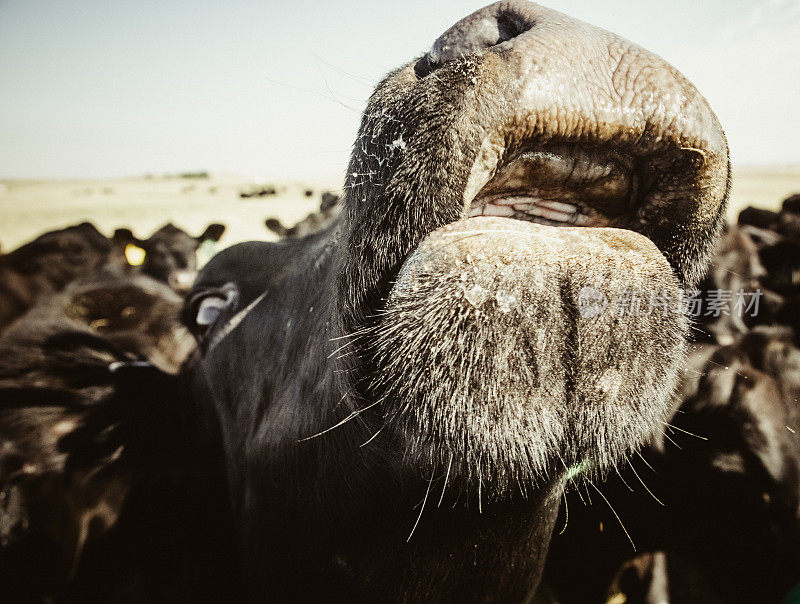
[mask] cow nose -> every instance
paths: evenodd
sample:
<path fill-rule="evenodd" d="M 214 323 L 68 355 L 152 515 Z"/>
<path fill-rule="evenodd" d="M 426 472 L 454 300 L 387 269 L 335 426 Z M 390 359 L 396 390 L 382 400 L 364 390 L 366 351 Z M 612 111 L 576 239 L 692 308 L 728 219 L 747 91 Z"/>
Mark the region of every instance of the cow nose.
<path fill-rule="evenodd" d="M 522 1 L 515 2 L 499 2 L 488 6 L 472 14 L 458 22 L 440 36 L 434 43 L 430 51 L 417 62 L 414 68 L 417 77 L 423 78 L 445 64 L 474 52 L 492 47 L 513 40 L 522 34 L 532 29 L 536 24 L 535 16 L 537 5 Z"/>
<path fill-rule="evenodd" d="M 173 289 L 179 293 L 187 293 L 193 284 L 197 274 L 197 272 L 189 269 L 181 269 L 172 272 L 168 277 L 168 283 Z"/>

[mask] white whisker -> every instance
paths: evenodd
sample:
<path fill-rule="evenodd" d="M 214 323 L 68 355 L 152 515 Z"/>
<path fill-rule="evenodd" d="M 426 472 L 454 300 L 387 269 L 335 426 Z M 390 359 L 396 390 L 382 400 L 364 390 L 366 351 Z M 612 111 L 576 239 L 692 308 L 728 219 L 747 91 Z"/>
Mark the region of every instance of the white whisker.
<path fill-rule="evenodd" d="M 589 483 L 598 493 L 604 500 L 616 518 L 632 546 L 635 553 L 637 550 L 635 544 L 626 528 L 622 522 L 619 516 L 616 511 L 607 499 L 593 482 L 589 481 Z"/>
<path fill-rule="evenodd" d="M 568 512 L 568 500 L 566 496 L 566 492 L 562 492 L 562 496 L 564 500 L 565 520 L 564 525 L 558 534 L 561 535 L 566 531 L 568 524 L 569 517 Z"/>
<path fill-rule="evenodd" d="M 431 476 L 430 480 L 429 480 L 425 495 L 423 499 L 421 509 L 416 521 L 407 539 L 407 543 L 410 541 L 418 525 L 422 515 L 424 511 L 428 496 L 429 495 L 434 476 L 435 470 Z"/>
<path fill-rule="evenodd" d="M 440 507 L 442 503 L 445 491 L 447 486 L 450 473 L 453 460 L 453 454 L 451 454 L 445 479 L 443 487 L 441 493 L 440 498 L 436 507 Z"/>
<path fill-rule="evenodd" d="M 365 411 L 383 401 L 380 399 L 361 409 L 354 411 L 338 423 L 316 434 L 298 440 L 297 442 L 304 442 L 325 434 L 343 425 L 356 417 Z"/>
<path fill-rule="evenodd" d="M 661 500 L 656 497 L 636 471 L 632 464 L 629 464 L 634 474 L 639 481 L 646 490 L 657 503 L 664 507 L 666 506 Z"/>

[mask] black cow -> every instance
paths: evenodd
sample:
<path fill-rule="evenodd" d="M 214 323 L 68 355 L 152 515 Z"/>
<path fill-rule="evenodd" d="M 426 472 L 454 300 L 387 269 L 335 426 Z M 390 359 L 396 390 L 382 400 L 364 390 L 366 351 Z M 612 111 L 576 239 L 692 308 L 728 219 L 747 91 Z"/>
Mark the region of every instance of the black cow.
<path fill-rule="evenodd" d="M 800 296 L 800 240 L 788 237 L 774 230 L 745 225 L 727 227 L 717 244 L 709 272 L 701 283 L 694 310 L 695 332 L 698 339 L 725 344 L 733 343 L 736 338 L 753 327 L 761 325 L 783 325 L 798 327 L 795 310 Z"/>
<path fill-rule="evenodd" d="M 164 284 L 144 275 L 123 275 L 107 271 L 71 283 L 63 292 L 43 301 L 5 331 L 0 341 L 0 500 L 0 592 L 12 600 L 24 595 L 25 601 L 62 595 L 65 584 L 70 583 L 75 594 L 81 574 L 116 523 L 126 501 L 131 501 L 131 478 L 137 471 L 115 467 L 117 453 L 111 449 L 92 459 L 92 465 L 70 464 L 58 448 L 59 439 L 90 420 L 93 408 L 115 394 L 115 378 L 108 368 L 112 363 L 147 362 L 173 373 L 193 349 L 193 339 L 177 321 L 182 299 Z M 154 405 L 170 393 L 154 390 L 146 402 L 137 401 L 136 406 Z M 159 464 L 170 464 L 161 457 Z M 104 550 L 101 559 L 110 555 Z"/>
<path fill-rule="evenodd" d="M 665 427 L 668 437 L 663 444 L 650 446 L 598 488 L 572 491 L 562 514 L 563 530 L 554 537 L 546 575 L 562 602 L 599 602 L 623 593 L 626 602 L 782 602 L 794 585 L 800 584 L 800 436 L 800 350 L 790 344 L 786 331 L 759 328 L 738 338 L 736 344 L 700 351 L 697 365 L 702 367 L 699 382 Z M 591 507 L 585 501 L 599 498 Z M 686 378 L 695 381 L 693 370 Z"/>
<path fill-rule="evenodd" d="M 800 239 L 800 194 L 794 194 L 783 201 L 781 210 L 779 214 L 776 229 L 781 233 L 789 237 Z"/>
<path fill-rule="evenodd" d="M 783 201 L 780 211 L 776 212 L 771 210 L 749 206 L 739 213 L 738 222 L 740 226 L 746 225 L 774 231 L 788 237 L 795 238 L 800 238 L 800 194 L 794 194 Z"/>
<path fill-rule="evenodd" d="M 145 252 L 141 267 L 143 273 L 168 284 L 174 289 L 182 293 L 188 291 L 196 275 L 197 269 L 196 251 L 206 242 L 218 242 L 225 230 L 225 226 L 217 223 L 210 224 L 201 235 L 194 237 L 169 222 L 157 230 L 149 238 L 142 240 L 131 236 L 131 241 Z M 114 237 L 120 237 L 122 231 L 118 230 Z"/>
<path fill-rule="evenodd" d="M 78 225 L 47 233 L 11 252 L 0 256 L 0 330 L 29 309 L 43 296 L 52 295 L 77 278 L 90 275 L 110 262 L 124 263 L 124 243 L 106 238 L 90 223 L 86 222 Z"/>
<path fill-rule="evenodd" d="M 129 229 L 117 229 L 112 238 L 106 238 L 91 223 L 86 223 L 47 233 L 11 252 L 0 256 L 0 331 L 42 299 L 59 291 L 74 280 L 92 275 L 103 269 L 114 269 L 127 274 L 143 273 L 166 283 L 178 292 L 185 292 L 194 278 L 197 266 L 196 251 L 206 241 L 218 241 L 225 229 L 224 225 L 212 224 L 197 238 L 168 223 L 144 240 L 136 238 Z M 131 246 L 139 246 L 132 249 L 142 257 L 134 259 L 131 255 Z M 133 268 L 132 263 L 141 268 Z"/>
<path fill-rule="evenodd" d="M 525 599 L 536 591 L 566 476 L 584 471 L 599 475 L 661 426 L 681 361 L 686 325 L 672 303 L 647 314 L 593 313 L 604 302 L 616 306 L 628 291 L 661 292 L 674 302 L 680 286 L 697 282 L 721 221 L 728 178 L 727 150 L 715 117 L 691 85 L 659 59 L 618 38 L 531 4 L 501 3 L 480 11 L 447 31 L 427 55 L 390 75 L 378 88 L 366 110 L 348 174 L 342 217 L 321 234 L 260 248 L 260 255 L 232 272 L 234 248 L 211 260 L 189 297 L 188 318 L 201 338 L 202 357 L 187 370 L 196 396 L 220 414 L 233 513 L 241 536 L 244 582 L 251 597 L 394 599 Z M 641 68 L 654 76 L 617 81 L 633 104 L 600 119 L 579 81 L 619 98 L 608 86 L 613 74 L 638 73 Z M 255 265 L 271 265 L 269 281 L 243 292 L 238 285 Z M 680 113 L 682 126 L 653 116 L 643 98 Z M 651 185 L 634 190 L 636 160 L 647 157 Z M 689 104 L 669 106 L 668 89 Z"/>
<path fill-rule="evenodd" d="M 99 412 L 62 442 L 74 467 L 92 468 L 96 454 L 121 449 L 118 466 L 147 469 L 129 488 L 143 498 L 119 516 L 127 537 L 112 576 L 129 580 L 109 581 L 96 557 L 76 572 L 84 587 L 97 577 L 96 595 L 121 588 L 147 594 L 182 585 L 194 595 L 199 585 L 224 588 L 233 580 L 252 599 L 460 600 L 528 601 L 537 592 L 563 489 L 571 477 L 601 477 L 663 426 L 683 360 L 688 322 L 674 302 L 701 277 L 724 213 L 730 174 L 726 140 L 712 111 L 693 86 L 666 62 L 621 38 L 530 3 L 505 1 L 476 12 L 446 31 L 427 54 L 390 74 L 375 91 L 365 112 L 348 171 L 343 214 L 324 231 L 303 239 L 236 246 L 215 257 L 202 272 L 187 300 L 185 319 L 200 341 L 200 352 L 178 377 L 147 366 L 129 364 Z M 159 551 L 188 553 L 142 565 L 154 504 L 190 512 L 167 516 L 177 537 Z M 642 314 L 628 304 L 649 293 L 665 301 Z M 225 499 L 235 531 L 218 534 L 228 521 L 219 501 Z M 238 558 L 225 547 L 225 535 L 236 535 Z"/>
<path fill-rule="evenodd" d="M 764 280 L 766 286 L 785 296 L 795 296 L 800 294 L 800 239 L 784 238 L 771 245 L 762 247 L 759 253 L 760 260 L 766 270 L 767 274 Z"/>
<path fill-rule="evenodd" d="M 330 192 L 323 192 L 319 211 L 311 213 L 305 218 L 291 227 L 284 226 L 278 218 L 269 218 L 264 222 L 267 228 L 282 238 L 300 238 L 308 236 L 323 230 L 335 221 L 341 210 L 341 196 Z"/>
<path fill-rule="evenodd" d="M 740 226 L 753 226 L 762 229 L 776 230 L 778 222 L 778 213 L 771 210 L 749 206 L 741 211 L 738 216 L 737 223 Z"/>
<path fill-rule="evenodd" d="M 655 460 L 665 504 L 669 510 L 671 539 L 666 542 L 682 568 L 670 573 L 675 601 L 686 601 L 691 594 L 684 590 L 702 588 L 724 602 L 781 601 L 800 580 L 800 384 L 800 351 L 787 341 L 790 334 L 758 329 L 742 337 L 735 345 L 719 349 L 708 361 L 697 395 L 686 401 L 671 422 L 677 429 L 660 459 Z M 677 581 L 691 568 L 695 581 Z"/>
<path fill-rule="evenodd" d="M 729 225 L 717 243 L 708 273 L 700 286 L 697 308 L 693 309 L 697 336 L 709 336 L 712 341 L 730 345 L 738 335 L 746 332 L 753 321 L 758 319 L 758 315 L 780 305 L 781 301 L 773 302 L 771 296 L 765 301 L 762 280 L 768 273 L 761 263 L 758 246 L 747 229 Z"/>

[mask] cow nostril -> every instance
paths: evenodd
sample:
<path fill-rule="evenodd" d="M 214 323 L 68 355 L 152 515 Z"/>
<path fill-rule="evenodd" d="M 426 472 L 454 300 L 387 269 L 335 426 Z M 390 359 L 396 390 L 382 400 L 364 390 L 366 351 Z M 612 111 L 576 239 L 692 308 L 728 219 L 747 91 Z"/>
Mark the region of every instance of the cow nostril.
<path fill-rule="evenodd" d="M 444 64 L 477 51 L 483 50 L 514 39 L 533 28 L 536 24 L 535 20 L 521 11 L 514 10 L 510 7 L 500 8 L 496 5 L 492 5 L 471 15 L 455 24 L 437 39 L 430 50 L 413 67 L 418 78 L 424 78 Z"/>
<path fill-rule="evenodd" d="M 503 42 L 511 40 L 528 31 L 535 26 L 535 22 L 527 20 L 515 13 L 508 11 L 502 13 L 497 17 L 498 31 L 498 41 L 494 44 L 499 44 Z"/>
<path fill-rule="evenodd" d="M 414 67 L 414 71 L 417 77 L 421 79 L 425 77 L 431 73 L 435 70 L 436 66 L 430 59 L 428 53 L 418 60 Z"/>

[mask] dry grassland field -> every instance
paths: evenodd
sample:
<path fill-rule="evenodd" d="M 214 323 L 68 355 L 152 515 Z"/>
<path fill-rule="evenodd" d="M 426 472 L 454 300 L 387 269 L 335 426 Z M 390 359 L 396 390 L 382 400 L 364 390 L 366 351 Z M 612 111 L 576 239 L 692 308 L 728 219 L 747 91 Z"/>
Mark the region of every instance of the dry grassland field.
<path fill-rule="evenodd" d="M 224 222 L 228 228 L 220 243 L 221 248 L 241 241 L 275 239 L 274 235 L 263 226 L 267 217 L 277 217 L 285 224 L 293 224 L 317 208 L 323 191 L 341 192 L 341 181 L 333 177 L 312 179 L 305 182 L 276 182 L 256 183 L 239 177 L 213 174 L 207 178 L 155 177 L 91 180 L 0 180 L 0 247 L 8 252 L 44 232 L 89 220 L 108 235 L 117 227 L 129 227 L 139 236 L 146 236 L 165 223 L 170 221 L 190 232 L 200 233 L 209 222 Z M 784 198 L 800 191 L 800 166 L 745 168 L 736 169 L 728 219 L 735 222 L 738 212 L 747 205 L 776 209 Z M 274 187 L 278 194 L 261 197 L 241 198 L 239 193 L 261 187 Z"/>
<path fill-rule="evenodd" d="M 340 192 L 341 184 L 335 178 L 310 180 L 306 182 L 257 183 L 237 177 L 213 175 L 207 178 L 158 177 L 92 180 L 0 180 L 0 245 L 3 251 L 9 251 L 47 231 L 89 220 L 108 236 L 118 227 L 130 227 L 137 236 L 145 237 L 169 221 L 197 235 L 211 222 L 221 222 L 228 226 L 219 247 L 247 240 L 268 240 L 276 237 L 264 227 L 265 218 L 276 217 L 286 224 L 294 224 L 319 207 L 321 193 L 325 191 Z M 278 193 L 262 197 L 241 198 L 239 192 L 262 188 L 274 187 Z"/>

